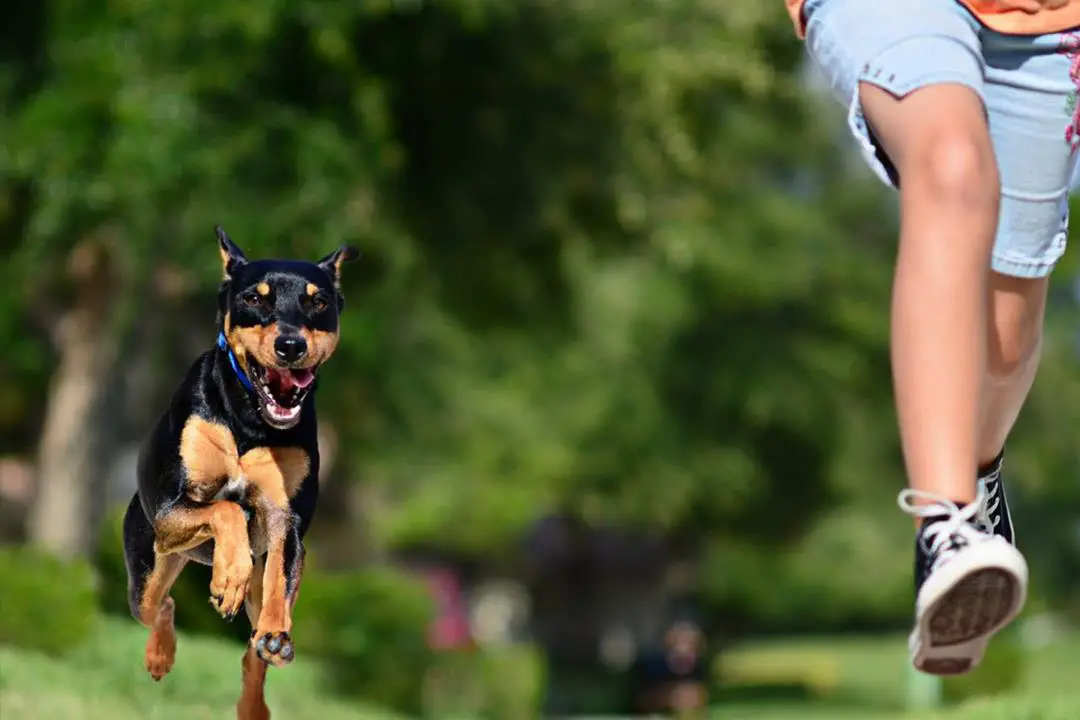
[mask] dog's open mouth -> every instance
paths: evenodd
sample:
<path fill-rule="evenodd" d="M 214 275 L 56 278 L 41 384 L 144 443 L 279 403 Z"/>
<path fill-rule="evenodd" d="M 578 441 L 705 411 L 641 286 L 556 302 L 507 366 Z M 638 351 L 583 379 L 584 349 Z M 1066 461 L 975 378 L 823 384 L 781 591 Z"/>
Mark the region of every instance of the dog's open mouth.
<path fill-rule="evenodd" d="M 317 367 L 301 368 L 289 368 L 263 367 L 249 357 L 249 364 L 261 410 L 267 423 L 273 427 L 283 429 L 291 428 L 299 421 L 304 399 L 314 384 Z"/>

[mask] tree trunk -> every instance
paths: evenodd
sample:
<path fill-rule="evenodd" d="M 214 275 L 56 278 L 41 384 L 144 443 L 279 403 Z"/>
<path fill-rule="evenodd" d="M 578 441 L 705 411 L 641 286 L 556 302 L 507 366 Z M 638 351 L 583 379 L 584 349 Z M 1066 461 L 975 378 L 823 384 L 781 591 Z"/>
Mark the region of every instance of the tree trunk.
<path fill-rule="evenodd" d="M 102 437 L 108 434 L 107 419 L 98 415 L 118 345 L 110 315 L 117 293 L 117 283 L 111 271 L 107 248 L 102 244 L 92 240 L 79 245 L 70 256 L 68 269 L 75 293 L 70 307 L 56 322 L 53 334 L 60 361 L 51 381 L 37 463 L 37 495 L 29 516 L 28 533 L 30 541 L 65 558 L 88 553 L 94 546 L 93 520 L 101 515 L 104 465 L 109 459 L 100 444 Z"/>

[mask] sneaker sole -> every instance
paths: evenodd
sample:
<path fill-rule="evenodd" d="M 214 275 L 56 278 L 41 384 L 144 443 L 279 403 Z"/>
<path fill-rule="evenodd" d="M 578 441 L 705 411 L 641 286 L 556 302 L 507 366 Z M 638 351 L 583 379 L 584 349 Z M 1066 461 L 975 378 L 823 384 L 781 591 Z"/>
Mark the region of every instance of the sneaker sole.
<path fill-rule="evenodd" d="M 936 675 L 954 675 L 968 673 L 980 664 L 990 638 L 1018 615 L 1025 601 L 1027 572 L 1026 563 L 1014 549 L 992 564 L 980 564 L 966 569 L 958 568 L 957 578 L 938 591 L 939 595 L 923 609 L 911 641 L 912 661 L 917 670 Z M 953 570 L 951 565 L 943 570 Z"/>

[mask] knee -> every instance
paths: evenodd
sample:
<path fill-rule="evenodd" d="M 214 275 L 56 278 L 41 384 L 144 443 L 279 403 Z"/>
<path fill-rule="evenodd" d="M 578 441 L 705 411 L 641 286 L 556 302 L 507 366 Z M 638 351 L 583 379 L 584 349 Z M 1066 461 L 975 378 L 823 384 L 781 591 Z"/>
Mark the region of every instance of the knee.
<path fill-rule="evenodd" d="M 985 214 L 996 222 L 1000 196 L 1000 181 L 992 146 L 984 133 L 967 132 L 960 128 L 943 128 L 927 134 L 926 138 L 912 147 L 912 153 L 901 175 L 901 180 L 907 187 L 916 186 L 921 188 L 921 193 L 933 199 L 936 203 L 960 210 Z"/>

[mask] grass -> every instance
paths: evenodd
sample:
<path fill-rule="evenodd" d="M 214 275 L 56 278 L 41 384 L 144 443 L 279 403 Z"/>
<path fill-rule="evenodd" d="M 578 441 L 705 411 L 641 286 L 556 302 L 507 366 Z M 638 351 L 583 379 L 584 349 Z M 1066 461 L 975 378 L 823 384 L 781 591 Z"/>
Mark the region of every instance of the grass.
<path fill-rule="evenodd" d="M 235 703 L 239 695 L 242 646 L 212 639 L 180 637 L 176 667 L 161 683 L 153 683 L 141 665 L 146 632 L 132 621 L 105 618 L 92 642 L 59 660 L 41 654 L 0 647 L 0 718 L 7 720 L 217 720 L 235 716 Z M 300 656 L 286 669 L 269 671 L 266 698 L 276 718 L 332 720 L 393 720 L 389 714 L 330 699 L 318 690 L 319 665 Z"/>
<path fill-rule="evenodd" d="M 1024 682 L 1007 697 L 975 700 L 939 713 L 906 714 L 902 711 L 906 658 L 903 639 L 816 639 L 759 643 L 732 651 L 725 659 L 726 676 L 746 684 L 789 681 L 811 686 L 817 699 L 719 704 L 714 717 L 747 720 L 1062 720 L 1076 717 L 1079 704 L 1080 635 L 1057 636 L 1053 642 L 1030 652 Z M 239 692 L 241 648 L 225 641 L 181 636 L 176 667 L 162 683 L 152 683 L 141 666 L 145 632 L 129 620 L 105 619 L 91 642 L 62 659 L 0 646 L 0 717 L 4 720 L 174 720 L 217 720 L 234 717 L 234 704 Z M 331 698 L 319 689 L 320 665 L 301 654 L 291 667 L 269 673 L 267 696 L 276 720 L 393 720 L 392 715 Z"/>
<path fill-rule="evenodd" d="M 1063 634 L 1027 653 L 1026 670 L 1018 687 L 1000 697 L 971 700 L 941 712 L 905 713 L 904 706 L 908 664 L 905 638 L 824 638 L 761 642 L 731 651 L 725 658 L 723 670 L 730 681 L 752 684 L 782 681 L 809 687 L 820 700 L 765 703 L 723 704 L 717 716 L 750 720 L 981 720 L 1066 720 L 1077 717 L 1079 702 L 1080 634 Z"/>

